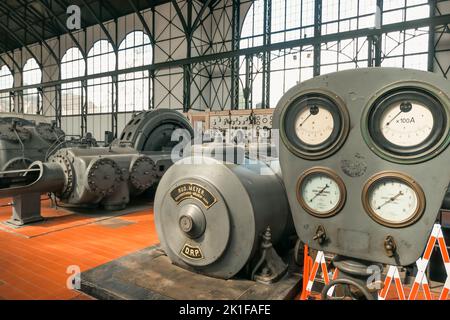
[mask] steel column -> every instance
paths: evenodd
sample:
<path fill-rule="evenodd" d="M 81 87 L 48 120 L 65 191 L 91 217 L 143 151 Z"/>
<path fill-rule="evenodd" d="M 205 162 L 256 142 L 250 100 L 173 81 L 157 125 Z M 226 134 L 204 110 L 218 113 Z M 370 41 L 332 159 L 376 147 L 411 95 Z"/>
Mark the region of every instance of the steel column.
<path fill-rule="evenodd" d="M 322 0 L 315 0 L 314 21 L 314 38 L 316 38 L 317 39 L 321 37 L 322 33 Z M 314 44 L 314 52 L 313 71 L 313 75 L 316 76 L 320 75 L 321 57 L 321 42 L 317 42 L 319 43 Z"/>
<path fill-rule="evenodd" d="M 235 110 L 239 108 L 239 98 L 240 76 L 239 71 L 240 67 L 239 62 L 240 61 L 239 57 L 233 57 L 231 63 L 231 109 Z M 233 0 L 232 15 L 232 50 L 235 51 L 239 50 L 240 44 L 240 0 Z"/>
<path fill-rule="evenodd" d="M 263 78 L 262 83 L 262 108 L 269 108 L 270 100 L 270 82 L 271 58 L 271 52 L 266 50 L 263 54 L 262 59 L 263 69 L 262 74 Z M 268 47 L 271 43 L 271 34 L 272 12 L 272 0 L 264 0 L 264 20 L 263 41 L 263 45 Z"/>
<path fill-rule="evenodd" d="M 434 72 L 434 62 L 436 51 L 436 46 L 435 42 L 436 38 L 436 31 L 434 27 L 430 27 L 429 30 L 428 52 L 428 71 L 433 72 Z M 437 6 L 436 0 L 430 0 L 428 1 L 430 8 L 430 17 L 435 17 L 436 13 L 436 4 Z"/>

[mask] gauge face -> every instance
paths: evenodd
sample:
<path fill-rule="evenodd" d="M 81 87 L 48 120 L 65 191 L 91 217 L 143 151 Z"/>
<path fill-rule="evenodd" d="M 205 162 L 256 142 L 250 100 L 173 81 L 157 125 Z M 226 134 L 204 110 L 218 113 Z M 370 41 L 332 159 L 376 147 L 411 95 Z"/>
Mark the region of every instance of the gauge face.
<path fill-rule="evenodd" d="M 297 136 L 300 140 L 306 144 L 317 146 L 325 142 L 332 135 L 334 126 L 334 121 L 333 116 L 330 111 L 323 107 L 314 105 L 309 108 L 304 108 L 298 115 L 295 124 L 295 131 Z"/>
<path fill-rule="evenodd" d="M 330 169 L 319 167 L 315 167 L 305 172 L 300 178 L 297 185 L 297 197 L 302 207 L 309 213 L 318 217 L 329 217 L 338 213 L 345 202 L 346 194 L 345 186 L 342 180 Z"/>
<path fill-rule="evenodd" d="M 399 159 L 420 159 L 432 152 L 441 145 L 448 133 L 447 114 L 442 104 L 432 94 L 417 88 L 407 88 L 403 89 L 397 89 L 384 95 L 375 102 L 371 107 L 367 121 L 367 125 L 371 139 L 375 145 L 375 149 L 386 155 Z"/>
<path fill-rule="evenodd" d="M 431 135 L 434 125 L 434 120 L 433 115 L 429 108 L 418 103 L 412 103 L 408 101 L 396 103 L 388 107 L 382 116 L 380 124 L 383 136 L 391 143 L 403 147 L 413 147 L 422 143 Z"/>
<path fill-rule="evenodd" d="M 419 185 L 411 178 L 403 174 L 395 172 L 386 172 L 377 175 L 369 180 L 363 191 L 363 204 L 368 214 L 376 221 L 388 227 L 403 227 L 412 224 L 422 215 L 425 205 L 425 197 L 423 192 Z"/>
<path fill-rule="evenodd" d="M 339 149 L 344 142 L 349 130 L 349 117 L 348 112 L 341 100 L 335 96 L 325 94 L 316 92 L 303 95 L 296 99 L 288 105 L 283 114 L 281 126 L 282 127 L 281 136 L 289 149 L 299 156 L 306 159 L 319 159 L 327 157 Z"/>

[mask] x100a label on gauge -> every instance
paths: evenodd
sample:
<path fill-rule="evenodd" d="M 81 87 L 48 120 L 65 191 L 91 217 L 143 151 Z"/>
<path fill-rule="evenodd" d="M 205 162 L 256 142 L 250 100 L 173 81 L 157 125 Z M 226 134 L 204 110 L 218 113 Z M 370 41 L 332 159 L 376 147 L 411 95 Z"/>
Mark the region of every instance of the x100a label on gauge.
<path fill-rule="evenodd" d="M 193 183 L 186 183 L 176 187 L 172 190 L 170 194 L 173 200 L 178 204 L 184 200 L 192 198 L 199 200 L 204 206 L 208 209 L 214 205 L 218 201 L 213 194 L 205 188 L 197 184 Z"/>
<path fill-rule="evenodd" d="M 204 258 L 201 250 L 200 247 L 189 245 L 187 242 L 183 247 L 181 251 L 181 254 L 186 257 L 190 259 L 197 260 L 203 259 Z"/>

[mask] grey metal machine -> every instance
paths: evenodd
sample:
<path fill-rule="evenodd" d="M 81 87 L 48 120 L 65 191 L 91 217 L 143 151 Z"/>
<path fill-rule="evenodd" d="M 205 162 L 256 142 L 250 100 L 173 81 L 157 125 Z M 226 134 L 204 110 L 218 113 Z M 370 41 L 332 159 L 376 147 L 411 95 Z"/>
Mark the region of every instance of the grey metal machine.
<path fill-rule="evenodd" d="M 450 180 L 450 147 L 450 82 L 435 74 L 413 70 L 386 68 L 372 68 L 347 71 L 320 76 L 304 82 L 287 92 L 280 101 L 274 115 L 274 127 L 280 130 L 280 165 L 296 229 L 301 240 L 312 248 L 337 254 L 334 263 L 340 271 L 340 278 L 330 285 L 342 285 L 354 288 L 346 292 L 359 291 L 359 296 L 373 297 L 374 292 L 367 289 L 366 283 L 371 265 L 384 264 L 405 266 L 413 264 L 423 253 L 428 237 L 436 220 Z"/>
<path fill-rule="evenodd" d="M 180 129 L 184 130 L 189 134 L 192 140 L 194 132 L 192 127 L 188 120 L 180 112 L 173 110 L 161 108 L 159 109 L 139 112 L 131 119 L 122 132 L 119 138 L 115 143 L 128 143 L 138 151 L 153 152 L 151 153 L 161 152 L 170 152 L 179 141 L 172 141 L 172 134 L 175 130 Z"/>
<path fill-rule="evenodd" d="M 60 205 L 68 207 L 86 208 L 100 205 L 110 210 L 118 210 L 123 208 L 130 202 L 130 197 L 138 195 L 157 184 L 161 177 L 172 164 L 171 150 L 179 141 L 172 141 L 172 132 L 177 129 L 184 129 L 189 136 L 193 131 L 188 121 L 178 112 L 166 109 L 161 109 L 154 111 L 142 112 L 132 119 L 121 135 L 122 139 L 105 148 L 91 147 L 92 143 L 87 143 L 92 140 L 87 136 L 80 147 L 63 148 L 51 154 L 46 162 L 39 161 L 32 163 L 28 169 L 0 172 L 0 197 L 13 197 L 13 213 L 9 223 L 21 225 L 42 220 L 40 213 L 40 194 L 45 193 L 52 193 L 56 195 Z"/>
<path fill-rule="evenodd" d="M 53 124 L 43 123 L 36 124 L 28 120 L 12 117 L 0 118 L 0 171 L 23 169 L 27 168 L 33 161 L 39 160 L 44 161 L 49 150 L 59 143 L 64 141 L 65 137 L 65 133 Z"/>
<path fill-rule="evenodd" d="M 268 283 L 276 281 L 285 274 L 287 267 L 275 251 L 273 245 L 278 246 L 294 232 L 284 187 L 279 176 L 264 163 L 258 161 L 239 165 L 205 157 L 196 158 L 185 158 L 174 164 L 163 177 L 157 189 L 154 207 L 156 228 L 163 249 L 174 264 L 178 266 L 200 274 L 223 279 L 230 279 L 238 274 L 244 274 L 248 278 Z"/>
<path fill-rule="evenodd" d="M 11 171 L 1 178 L 0 197 L 14 197 L 13 214 L 10 222 L 19 225 L 42 220 L 40 213 L 40 194 L 52 192 L 56 195 L 61 206 L 83 208 L 92 208 L 100 205 L 110 210 L 119 210 L 124 208 L 130 200 L 131 196 L 139 195 L 159 180 L 156 169 L 156 162 L 151 157 L 143 155 L 128 147 L 115 147 L 113 148 L 72 148 L 62 149 L 50 157 L 49 161 L 44 163 L 40 161 L 32 163 L 28 169 Z"/>

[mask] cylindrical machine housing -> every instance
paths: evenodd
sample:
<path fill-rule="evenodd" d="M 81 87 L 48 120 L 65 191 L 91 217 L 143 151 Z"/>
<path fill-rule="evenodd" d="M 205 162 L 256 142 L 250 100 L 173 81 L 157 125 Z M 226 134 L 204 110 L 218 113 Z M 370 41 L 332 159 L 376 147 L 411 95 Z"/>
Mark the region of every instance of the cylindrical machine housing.
<path fill-rule="evenodd" d="M 186 269 L 217 278 L 228 279 L 234 276 L 246 266 L 254 256 L 259 244 L 263 232 L 270 226 L 274 245 L 287 236 L 287 230 L 293 230 L 288 204 L 283 185 L 279 177 L 268 166 L 261 162 L 253 164 L 239 165 L 221 162 L 211 158 L 202 158 L 202 164 L 198 159 L 186 158 L 173 165 L 162 178 L 156 193 L 154 208 L 157 232 L 163 248 L 173 263 Z"/>
<path fill-rule="evenodd" d="M 130 202 L 130 197 L 138 195 L 144 192 L 159 180 L 159 173 L 156 168 L 168 165 L 166 159 L 154 159 L 149 156 L 140 154 L 131 147 L 91 148 L 85 147 L 83 148 L 62 148 L 49 158 L 49 162 L 44 163 L 39 161 L 34 162 L 29 169 L 3 172 L 0 181 L 0 197 L 14 196 L 26 193 L 41 193 L 52 192 L 58 197 L 60 205 L 71 207 L 93 207 L 100 205 L 109 210 L 121 210 Z"/>
<path fill-rule="evenodd" d="M 4 180 L 8 182 L 8 187 L 4 188 L 1 182 L 0 184 L 0 198 L 11 197 L 23 194 L 37 193 L 49 192 L 56 192 L 64 188 L 65 174 L 62 168 L 58 165 L 54 163 L 44 163 L 37 161 L 32 163 L 29 169 L 27 170 L 12 171 L 10 175 L 0 178 L 0 180 Z M 16 178 L 19 182 L 14 182 L 13 174 L 16 174 Z"/>
<path fill-rule="evenodd" d="M 172 133 L 177 129 L 183 129 L 187 131 L 192 139 L 193 135 L 193 130 L 189 122 L 180 112 L 173 110 L 161 108 L 154 110 L 144 111 L 137 114 L 131 119 L 122 132 L 119 138 L 119 143 L 128 143 L 138 151 L 143 152 L 170 152 L 174 146 L 179 142 L 177 141 L 171 141 Z"/>

